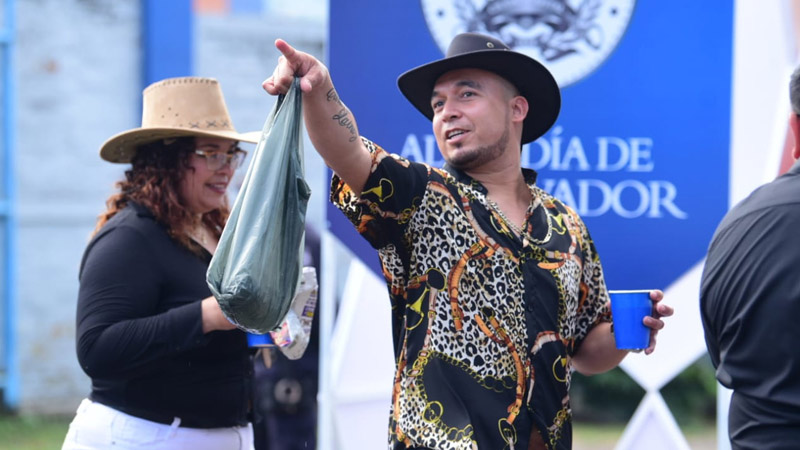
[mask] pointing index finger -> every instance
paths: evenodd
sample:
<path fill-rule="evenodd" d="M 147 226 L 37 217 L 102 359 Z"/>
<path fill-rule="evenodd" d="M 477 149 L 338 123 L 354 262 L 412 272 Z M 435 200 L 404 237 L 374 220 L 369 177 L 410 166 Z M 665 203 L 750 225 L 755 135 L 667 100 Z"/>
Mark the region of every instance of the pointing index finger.
<path fill-rule="evenodd" d="M 296 50 L 290 45 L 285 41 L 281 39 L 276 39 L 275 44 L 276 48 L 281 52 L 288 61 L 293 62 L 294 58 L 296 54 Z"/>

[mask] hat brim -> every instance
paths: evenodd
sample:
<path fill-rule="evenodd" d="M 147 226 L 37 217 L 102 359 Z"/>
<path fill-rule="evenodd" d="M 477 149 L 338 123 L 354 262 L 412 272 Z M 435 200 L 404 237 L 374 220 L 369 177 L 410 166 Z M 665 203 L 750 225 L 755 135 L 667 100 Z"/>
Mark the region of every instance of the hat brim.
<path fill-rule="evenodd" d="M 115 163 L 127 163 L 131 161 L 138 146 L 162 139 L 182 137 L 216 137 L 251 143 L 256 143 L 260 140 L 261 131 L 255 131 L 243 133 L 222 130 L 218 131 L 192 130 L 184 128 L 177 128 L 161 127 L 159 128 L 137 128 L 116 134 L 103 143 L 100 149 L 100 155 L 102 159 Z"/>
<path fill-rule="evenodd" d="M 432 121 L 433 113 L 431 102 L 432 92 L 436 81 L 445 73 L 456 69 L 475 68 L 492 72 L 511 82 L 528 101 L 529 111 L 523 123 L 522 144 L 532 142 L 544 134 L 553 125 L 559 114 L 561 105 L 560 91 L 557 83 L 549 71 L 537 61 L 521 53 L 511 51 L 489 50 L 483 50 L 466 53 L 436 61 L 414 68 L 400 75 L 397 81 L 399 89 L 404 95 L 423 115 Z"/>

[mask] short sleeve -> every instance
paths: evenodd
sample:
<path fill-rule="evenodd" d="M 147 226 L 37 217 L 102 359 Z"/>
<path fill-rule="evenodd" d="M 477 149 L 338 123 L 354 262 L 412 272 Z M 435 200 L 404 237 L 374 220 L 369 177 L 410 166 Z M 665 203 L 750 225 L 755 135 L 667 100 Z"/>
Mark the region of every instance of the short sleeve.
<path fill-rule="evenodd" d="M 430 178 L 430 168 L 425 164 L 413 162 L 394 154 L 390 154 L 365 138 L 361 138 L 373 158 L 370 173 L 362 192 L 357 194 L 334 173 L 331 186 L 331 202 L 340 209 L 363 237 L 376 249 L 381 249 L 390 244 L 398 244 L 407 229 L 408 224 L 416 211 L 423 197 Z"/>
<path fill-rule="evenodd" d="M 578 241 L 582 257 L 582 265 L 580 285 L 580 296 L 575 316 L 577 325 L 572 354 L 576 353 L 584 339 L 590 330 L 600 323 L 612 321 L 608 291 L 606 285 L 601 261 L 587 227 L 580 217 L 570 208 L 566 207 L 570 215 L 577 225 L 579 233 Z"/>

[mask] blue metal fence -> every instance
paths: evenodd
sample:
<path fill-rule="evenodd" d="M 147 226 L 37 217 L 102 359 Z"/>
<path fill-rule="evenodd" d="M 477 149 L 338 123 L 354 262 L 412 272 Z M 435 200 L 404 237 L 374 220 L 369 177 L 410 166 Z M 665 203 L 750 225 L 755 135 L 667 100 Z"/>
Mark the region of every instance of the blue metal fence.
<path fill-rule="evenodd" d="M 0 70 L 0 94 L 2 98 L 0 115 L 2 118 L 0 140 L 0 185 L 0 223 L 2 227 L 0 231 L 0 266 L 3 272 L 0 276 L 0 315 L 2 335 L 0 358 L 0 387 L 3 393 L 3 403 L 6 408 L 15 409 L 19 403 L 19 380 L 16 338 L 16 228 L 16 189 L 14 173 L 14 141 L 15 98 L 13 62 L 14 58 L 15 16 L 15 0 L 3 0 L 2 30 L 0 29 Z"/>

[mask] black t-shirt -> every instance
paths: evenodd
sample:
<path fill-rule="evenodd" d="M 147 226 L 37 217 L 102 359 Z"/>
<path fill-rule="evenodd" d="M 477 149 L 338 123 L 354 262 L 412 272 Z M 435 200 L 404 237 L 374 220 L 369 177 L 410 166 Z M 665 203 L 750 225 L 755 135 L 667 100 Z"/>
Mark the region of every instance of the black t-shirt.
<path fill-rule="evenodd" d="M 77 318 L 77 353 L 82 369 L 93 379 L 90 399 L 135 416 L 161 422 L 171 422 L 173 417 L 181 417 L 183 426 L 206 428 L 245 425 L 248 421 L 252 368 L 245 334 L 238 330 L 202 333 L 201 300 L 211 295 L 205 277 L 211 255 L 198 256 L 171 239 L 163 226 L 157 223 L 147 209 L 135 204 L 131 204 L 108 221 L 87 246 L 81 266 Z"/>
<path fill-rule="evenodd" d="M 800 290 L 800 171 L 800 163 L 796 163 L 790 172 L 759 188 L 729 212 L 718 227 L 710 246 L 702 280 L 700 304 L 707 345 L 719 382 L 734 391 L 730 412 L 730 435 L 735 448 L 796 448 L 800 439 Z"/>

